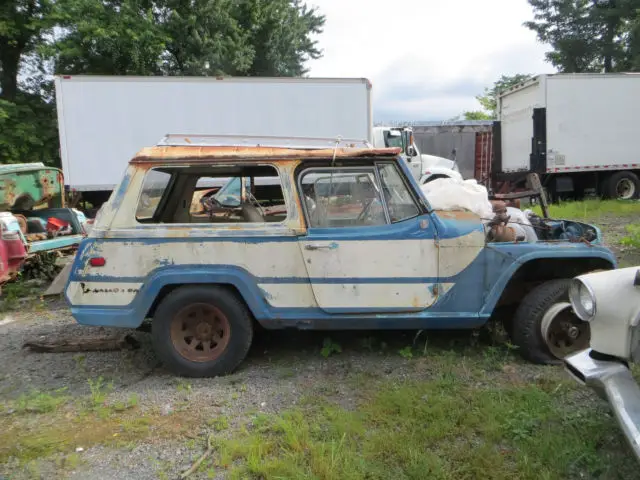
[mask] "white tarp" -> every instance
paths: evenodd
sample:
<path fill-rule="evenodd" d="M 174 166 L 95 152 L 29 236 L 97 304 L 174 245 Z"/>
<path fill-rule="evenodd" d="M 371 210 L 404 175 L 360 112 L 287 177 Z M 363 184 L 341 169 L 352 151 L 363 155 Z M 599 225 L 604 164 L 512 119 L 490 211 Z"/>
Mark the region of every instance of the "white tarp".
<path fill-rule="evenodd" d="M 492 205 L 488 198 L 488 190 L 482 185 L 478 184 L 476 180 L 470 179 L 462 181 L 450 178 L 440 178 L 420 186 L 423 192 L 433 209 L 446 211 L 455 210 L 468 210 L 479 216 L 482 222 L 486 224 L 495 216 Z M 522 210 L 512 207 L 507 207 L 507 213 L 510 217 L 510 221 L 507 226 L 513 228 L 517 238 L 523 238 L 527 242 L 537 242 L 537 236 L 528 217 Z"/>
<path fill-rule="evenodd" d="M 488 199 L 488 193 L 486 188 L 473 179 L 464 180 L 462 181 L 450 178 L 439 178 L 427 183 L 423 184 L 421 188 L 431 206 L 436 210 L 468 210 L 479 216 L 483 222 L 487 222 L 494 217 L 492 206 Z"/>

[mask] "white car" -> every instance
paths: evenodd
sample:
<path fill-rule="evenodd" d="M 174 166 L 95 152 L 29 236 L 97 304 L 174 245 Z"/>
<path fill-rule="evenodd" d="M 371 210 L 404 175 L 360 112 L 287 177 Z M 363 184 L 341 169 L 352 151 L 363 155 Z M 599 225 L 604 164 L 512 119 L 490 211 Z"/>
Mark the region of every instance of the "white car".
<path fill-rule="evenodd" d="M 626 268 L 582 275 L 575 278 L 570 287 L 571 307 L 578 317 L 589 324 L 591 333 L 590 348 L 573 354 L 564 359 L 566 369 L 577 381 L 592 388 L 600 397 L 608 401 L 623 432 L 638 459 L 640 459 L 640 389 L 630 370 L 629 362 L 640 363 L 640 267 Z"/>

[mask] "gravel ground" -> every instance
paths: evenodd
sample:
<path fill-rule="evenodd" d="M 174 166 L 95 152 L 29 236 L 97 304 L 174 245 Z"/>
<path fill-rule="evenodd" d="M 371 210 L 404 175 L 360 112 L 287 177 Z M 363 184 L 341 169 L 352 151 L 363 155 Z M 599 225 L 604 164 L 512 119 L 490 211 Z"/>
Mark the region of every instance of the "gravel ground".
<path fill-rule="evenodd" d="M 138 479 L 177 478 L 202 452 L 208 419 L 226 418 L 231 425 L 258 412 L 275 413 L 292 407 L 304 397 L 318 395 L 347 409 L 355 407 L 357 387 L 369 379 L 388 380 L 407 378 L 426 379 L 438 366 L 416 360 L 407 360 L 397 353 L 399 349 L 412 343 L 413 332 L 391 332 L 331 333 L 331 338 L 342 346 L 343 352 L 326 359 L 319 352 L 328 333 L 300 332 L 262 332 L 257 336 L 248 358 L 235 375 L 214 379 L 180 379 L 164 371 L 152 352 L 149 335 L 142 332 L 127 332 L 140 342 L 139 349 L 108 352 L 61 353 L 35 353 L 23 347 L 24 342 L 62 337 L 69 339 L 124 334 L 121 330 L 77 326 L 62 301 L 54 301 L 32 311 L 30 303 L 18 310 L 0 315 L 0 407 L 34 391 L 47 392 L 66 387 L 65 393 L 76 400 L 92 396 L 90 384 L 100 378 L 109 384 L 107 403 L 126 402 L 135 396 L 137 414 L 164 417 L 180 412 L 187 412 L 182 418 L 187 427 L 187 435 L 158 437 L 151 434 L 132 445 L 117 448 L 101 445 L 76 445 L 78 461 L 70 466 L 59 461 L 74 453 L 74 449 L 20 465 L 15 460 L 0 466 L 0 479 L 4 474 L 7 478 Z M 496 373 L 499 379 L 526 384 L 546 377 L 561 378 L 562 371 L 533 366 L 510 358 L 511 364 Z M 640 254 L 616 246 L 619 238 L 623 236 L 627 219 L 603 218 L 600 223 L 623 264 L 640 264 Z M 466 332 L 438 334 L 444 343 L 460 353 L 476 347 L 479 338 Z M 4 422 L 12 421 L 13 411 L 0 408 L 0 430 Z M 582 391 L 578 394 L 591 402 L 591 392 Z M 477 362 L 483 361 L 482 349 L 476 349 Z M 189 478 L 208 478 L 196 475 Z"/>
<path fill-rule="evenodd" d="M 149 335 L 143 332 L 127 331 L 141 343 L 139 349 L 108 352 L 61 353 L 35 353 L 22 347 L 26 341 L 62 338 L 66 340 L 121 335 L 123 331 L 77 325 L 63 303 L 49 303 L 44 311 L 11 312 L 0 318 L 0 363 L 3 367 L 0 379 L 0 402 L 9 403 L 32 391 L 47 392 L 66 387 L 65 393 L 75 398 L 89 397 L 91 393 L 89 382 L 101 377 L 112 384 L 107 400 L 110 404 L 125 402 L 135 395 L 139 414 L 170 415 L 188 406 L 189 412 L 195 412 L 191 435 L 197 441 L 190 447 L 185 447 L 185 439 L 146 439 L 133 448 L 115 449 L 102 446 L 83 448 L 80 465 L 74 470 L 65 470 L 63 478 L 136 479 L 159 478 L 166 474 L 171 479 L 184 470 L 201 454 L 207 426 L 206 419 L 226 418 L 232 426 L 238 421 L 258 412 L 275 413 L 294 406 L 304 396 L 319 395 L 346 408 L 355 407 L 354 384 L 371 377 L 393 379 L 428 375 L 429 369 L 407 368 L 409 361 L 398 355 L 397 350 L 411 343 L 414 334 L 405 332 L 332 333 L 331 338 L 342 346 L 345 353 L 326 359 L 319 353 L 327 334 L 310 332 L 262 332 L 257 336 L 248 358 L 236 374 L 217 379 L 187 379 L 175 377 L 162 369 L 152 352 Z M 55 457 L 37 462 L 37 478 L 57 478 L 60 473 Z M 0 467 L 0 473 L 15 478 L 33 478 L 34 464 L 28 470 L 12 462 Z M 367 344 L 372 338 L 375 344 L 387 343 L 386 352 L 371 351 Z M 468 342 L 471 336 L 465 332 L 461 342 Z M 4 417 L 11 418 L 11 411 Z"/>

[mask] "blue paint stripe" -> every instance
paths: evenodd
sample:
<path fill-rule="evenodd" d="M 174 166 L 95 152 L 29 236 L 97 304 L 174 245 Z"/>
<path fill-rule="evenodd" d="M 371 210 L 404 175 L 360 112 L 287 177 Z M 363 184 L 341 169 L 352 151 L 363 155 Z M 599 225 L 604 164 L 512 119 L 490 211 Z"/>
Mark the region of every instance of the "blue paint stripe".
<path fill-rule="evenodd" d="M 327 277 L 253 277 L 257 284 L 307 284 L 311 283 L 320 284 L 399 284 L 448 283 L 456 277 L 439 278 L 437 277 L 343 277 L 345 278 Z M 73 275 L 69 281 L 80 282 L 130 283 L 144 283 L 147 277 L 132 277 L 89 275 Z M 208 267 L 224 267 L 221 265 L 211 265 Z M 193 266 L 184 266 L 188 268 L 193 268 Z M 155 272 L 150 272 L 150 276 Z"/>

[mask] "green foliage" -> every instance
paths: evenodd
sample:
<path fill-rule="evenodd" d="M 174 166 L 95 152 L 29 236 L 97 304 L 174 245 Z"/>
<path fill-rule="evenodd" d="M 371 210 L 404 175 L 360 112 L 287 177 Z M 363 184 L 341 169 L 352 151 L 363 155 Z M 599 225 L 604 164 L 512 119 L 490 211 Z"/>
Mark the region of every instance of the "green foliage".
<path fill-rule="evenodd" d="M 342 347 L 337 343 L 333 341 L 330 337 L 326 337 L 323 342 L 323 346 L 320 353 L 324 358 L 328 358 L 330 356 L 335 353 L 342 353 Z"/>
<path fill-rule="evenodd" d="M 50 393 L 33 390 L 26 394 L 21 395 L 16 401 L 15 406 L 18 413 L 49 413 L 54 411 L 59 407 L 69 401 L 69 398 L 66 394 L 66 388 L 61 388 Z"/>
<path fill-rule="evenodd" d="M 0 98 L 0 163 L 4 164 L 9 163 L 43 162 L 48 165 L 59 166 L 57 127 L 55 121 L 55 111 L 53 105 L 35 96 L 21 94 L 15 101 L 4 100 Z"/>
<path fill-rule="evenodd" d="M 640 68 L 640 39 L 638 27 L 640 4 L 640 0 L 602 0 L 598 1 L 588 0 L 528 0 L 534 11 L 534 20 L 524 24 L 536 33 L 539 40 L 551 46 L 551 51 L 546 54 L 547 59 L 562 72 L 605 72 L 626 71 Z"/>
<path fill-rule="evenodd" d="M 463 116 L 465 120 L 491 120 L 493 117 L 489 114 L 483 111 L 468 111 L 464 112 Z"/>
<path fill-rule="evenodd" d="M 65 74 L 141 75 L 149 75 L 157 72 L 158 59 L 165 49 L 165 43 L 169 38 L 160 25 L 156 25 L 149 3 L 142 0 L 108 0 L 104 1 L 88 0 L 57 0 L 54 12 L 56 24 L 68 33 L 48 48 L 48 52 L 56 58 L 56 73 Z"/>
<path fill-rule="evenodd" d="M 573 406 L 563 407 L 556 393 L 546 391 L 535 385 L 497 388 L 492 384 L 477 388 L 469 385 L 464 378 L 455 377 L 424 382 L 401 382 L 380 387 L 353 411 L 315 399 L 304 408 L 297 408 L 278 415 L 261 415 L 254 418 L 250 428 L 242 428 L 216 440 L 216 455 L 212 467 L 225 470 L 230 478 L 320 478 L 327 479 L 430 478 L 439 479 L 462 478 L 588 478 L 598 475 L 603 457 L 602 444 L 610 435 L 607 418 L 595 413 L 584 414 Z"/>
<path fill-rule="evenodd" d="M 406 359 L 410 359 L 413 358 L 412 346 L 408 346 L 404 347 L 398 351 L 399 355 Z"/>
<path fill-rule="evenodd" d="M 533 76 L 529 74 L 517 74 L 511 76 L 503 75 L 490 87 L 485 88 L 484 92 L 475 98 L 480 104 L 483 110 L 473 111 L 467 111 L 463 113 L 464 120 L 491 120 L 497 118 L 497 97 L 500 92 L 526 81 Z"/>
<path fill-rule="evenodd" d="M 50 74 L 153 75 L 203 75 L 298 76 L 306 73 L 304 63 L 321 55 L 313 35 L 322 32 L 325 17 L 299 0 L 126 0 L 3 0 L 0 4 L 0 163 L 42 162 L 59 165 L 59 142 Z"/>
<path fill-rule="evenodd" d="M 577 202 L 573 201 L 562 202 L 558 204 L 553 204 L 549 206 L 549 215 L 554 218 L 588 221 L 596 220 L 603 215 L 610 214 L 620 216 L 636 216 L 640 214 L 640 203 L 635 201 L 591 199 Z M 533 209 L 538 215 L 542 214 L 541 210 L 537 205 Z"/>
<path fill-rule="evenodd" d="M 640 224 L 631 224 L 626 226 L 626 231 L 630 234 L 621 239 L 621 244 L 630 247 L 636 248 L 640 248 Z"/>

